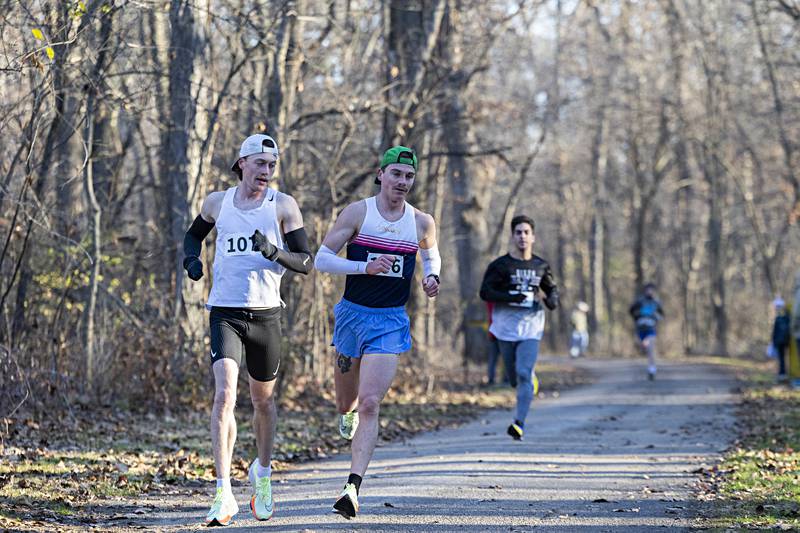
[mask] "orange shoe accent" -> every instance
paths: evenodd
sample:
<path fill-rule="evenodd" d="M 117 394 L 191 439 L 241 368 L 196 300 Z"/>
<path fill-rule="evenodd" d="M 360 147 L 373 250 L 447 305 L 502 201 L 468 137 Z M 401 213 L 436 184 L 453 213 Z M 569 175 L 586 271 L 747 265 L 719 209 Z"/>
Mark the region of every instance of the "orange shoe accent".
<path fill-rule="evenodd" d="M 252 496 L 250 501 L 250 505 L 251 511 L 254 517 L 258 520 L 260 520 L 265 521 L 270 519 L 274 516 L 275 508 L 276 507 L 274 502 L 273 500 L 273 504 L 272 513 L 266 518 L 258 518 L 254 507 L 256 496 Z"/>
<path fill-rule="evenodd" d="M 222 526 L 226 526 L 230 524 L 233 515 L 229 515 L 221 519 L 215 518 L 210 521 L 206 522 L 207 527 Z"/>

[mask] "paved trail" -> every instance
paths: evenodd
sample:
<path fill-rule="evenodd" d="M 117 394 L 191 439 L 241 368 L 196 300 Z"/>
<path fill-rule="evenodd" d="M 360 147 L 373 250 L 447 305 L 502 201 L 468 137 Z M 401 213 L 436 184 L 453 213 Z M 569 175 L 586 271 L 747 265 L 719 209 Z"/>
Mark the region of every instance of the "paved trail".
<path fill-rule="evenodd" d="M 362 487 L 361 514 L 352 522 L 329 512 L 334 498 L 341 488 L 349 470 L 349 456 L 305 464 L 287 473 L 276 474 L 273 485 L 277 509 L 275 517 L 264 524 L 251 519 L 248 484 L 235 489 L 242 511 L 225 531 L 247 531 L 262 527 L 272 531 L 455 531 L 466 532 L 503 531 L 628 532 L 689 530 L 701 505 L 691 497 L 698 476 L 691 471 L 713 463 L 732 437 L 734 397 L 732 379 L 718 368 L 709 365 L 667 364 L 661 367 L 656 382 L 645 381 L 641 362 L 617 361 L 587 361 L 598 377 L 594 384 L 536 401 L 528 420 L 525 441 L 514 443 L 505 433 L 512 411 L 495 411 L 461 428 L 422 435 L 406 442 L 378 448 Z M 196 530 L 210 503 L 209 496 L 196 501 L 176 502 L 172 509 L 162 509 L 139 527 Z"/>

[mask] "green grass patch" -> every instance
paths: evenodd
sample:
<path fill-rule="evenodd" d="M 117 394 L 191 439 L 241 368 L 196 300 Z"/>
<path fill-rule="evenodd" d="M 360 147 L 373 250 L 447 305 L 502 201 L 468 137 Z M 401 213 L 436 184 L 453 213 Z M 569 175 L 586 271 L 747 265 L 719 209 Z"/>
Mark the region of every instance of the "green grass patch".
<path fill-rule="evenodd" d="M 734 448 L 728 452 L 711 476 L 711 488 L 716 501 L 715 514 L 709 525 L 718 529 L 776 528 L 800 531 L 800 390 L 792 390 L 783 385 L 776 385 L 770 368 L 760 363 L 756 369 L 749 368 L 739 374 L 743 387 L 743 400 L 738 412 L 741 434 Z"/>

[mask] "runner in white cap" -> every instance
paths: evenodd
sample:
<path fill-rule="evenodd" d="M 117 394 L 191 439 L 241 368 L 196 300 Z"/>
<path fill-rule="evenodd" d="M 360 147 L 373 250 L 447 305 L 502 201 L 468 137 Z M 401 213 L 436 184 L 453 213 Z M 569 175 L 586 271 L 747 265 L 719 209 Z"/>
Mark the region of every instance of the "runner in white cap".
<path fill-rule="evenodd" d="M 268 135 L 258 134 L 246 138 L 231 168 L 240 180 L 240 184 L 224 191 L 210 193 L 185 236 L 183 264 L 189 278 L 197 282 L 203 275 L 203 263 L 200 258 L 202 243 L 214 226 L 217 231 L 212 288 L 207 306 L 210 310 L 210 361 L 216 383 L 211 422 L 212 445 L 217 477 L 216 495 L 206 520 L 208 526 L 226 526 L 238 511 L 230 480 L 231 459 L 236 436 L 235 411 L 237 378 L 241 361 L 245 357 L 248 372 L 258 455 L 249 468 L 249 478 L 254 488 L 250 506 L 256 519 L 267 520 L 273 515 L 270 464 L 277 418 L 274 390 L 281 358 L 280 314 L 283 306 L 279 292 L 281 278 L 286 269 L 307 275 L 313 264 L 301 213 L 294 199 L 269 187 L 279 156 L 277 144 Z"/>

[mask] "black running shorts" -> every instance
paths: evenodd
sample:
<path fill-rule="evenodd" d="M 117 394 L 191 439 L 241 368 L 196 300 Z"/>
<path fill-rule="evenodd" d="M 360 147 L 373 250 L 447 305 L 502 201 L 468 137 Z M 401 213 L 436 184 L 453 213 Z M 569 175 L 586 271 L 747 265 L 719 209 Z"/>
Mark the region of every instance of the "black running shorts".
<path fill-rule="evenodd" d="M 249 376 L 258 381 L 265 382 L 276 379 L 281 357 L 281 308 L 277 307 L 263 310 L 248 310 L 239 308 L 213 307 L 210 314 L 211 363 L 224 358 L 232 359 L 240 365 L 244 353 Z"/>

